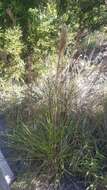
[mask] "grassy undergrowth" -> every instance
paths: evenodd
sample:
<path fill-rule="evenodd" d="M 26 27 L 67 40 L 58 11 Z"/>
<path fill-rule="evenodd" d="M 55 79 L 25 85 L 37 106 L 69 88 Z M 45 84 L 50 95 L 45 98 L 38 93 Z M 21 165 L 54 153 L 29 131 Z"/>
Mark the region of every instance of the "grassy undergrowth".
<path fill-rule="evenodd" d="M 85 107 L 78 107 L 77 93 L 75 83 L 75 79 L 69 82 L 61 80 L 59 75 L 60 68 L 57 68 L 57 74 L 49 78 L 45 83 L 42 79 L 42 84 L 41 88 L 32 85 L 26 86 L 22 85 L 13 85 L 14 87 L 13 92 L 10 88 L 10 94 L 4 90 L 4 92 L 7 96 L 7 101 L 2 104 L 3 111 L 5 110 L 9 126 L 12 126 L 12 132 L 8 136 L 11 141 L 10 146 L 16 150 L 16 159 L 20 154 L 20 158 L 26 165 L 28 170 L 23 174 L 19 173 L 16 181 L 12 186 L 12 190 L 35 190 L 38 183 L 47 186 L 52 183 L 57 186 L 62 176 L 67 173 L 68 174 L 84 180 L 84 183 L 87 190 L 102 190 L 107 188 L 107 131 L 106 127 L 107 123 L 106 119 L 107 115 L 107 111 L 106 94 L 104 99 L 99 100 L 99 107 L 95 106 L 97 97 L 94 97 L 96 101 L 93 101 L 93 107 L 97 108 L 94 112 L 91 106 L 84 103 Z M 95 36 L 94 35 L 87 46 L 96 46 Z M 6 103 L 7 107 L 3 108 Z M 42 190 L 45 190 L 44 186 Z"/>
<path fill-rule="evenodd" d="M 9 137 L 12 143 L 11 146 L 15 148 L 18 153 L 22 156 L 22 160 L 27 162 L 29 166 L 29 170 L 31 172 L 22 177 L 21 181 L 17 182 L 16 185 L 23 183 L 27 183 L 25 187 L 29 184 L 26 175 L 31 177 L 30 182 L 30 186 L 32 180 L 37 184 L 38 178 L 42 182 L 45 178 L 44 182 L 46 186 L 46 183 L 54 183 L 54 186 L 60 179 L 65 172 L 72 176 L 76 176 L 80 178 L 83 178 L 86 185 L 87 189 L 97 189 L 99 186 L 106 187 L 107 183 L 106 178 L 107 180 L 107 174 L 106 170 L 107 158 L 106 146 L 107 142 L 107 132 L 102 130 L 104 128 L 96 128 L 93 122 L 83 117 L 82 121 L 76 122 L 72 119 L 64 123 L 62 120 L 59 125 L 55 127 L 48 115 L 44 115 L 41 120 L 37 123 L 36 128 L 32 128 L 23 124 L 18 125 L 13 131 L 13 132 Z M 93 125 L 89 128 L 90 124 Z M 25 182 L 22 181 L 25 180 Z"/>
<path fill-rule="evenodd" d="M 103 109 L 99 110 L 95 113 L 90 113 L 90 110 L 81 112 L 81 110 L 73 110 L 75 104 L 73 100 L 75 96 L 75 91 L 74 84 L 70 90 L 63 93 L 65 91 L 60 90 L 60 83 L 56 85 L 51 83 L 50 86 L 48 82 L 48 87 L 45 86 L 45 90 L 41 96 L 35 96 L 39 97 L 34 104 L 34 100 L 30 105 L 32 116 L 30 114 L 30 118 L 33 118 L 31 123 L 24 121 L 27 115 L 24 115 L 24 118 L 17 118 L 16 127 L 13 128 L 12 133 L 8 136 L 11 141 L 10 146 L 14 148 L 23 161 L 28 167 L 29 172 L 24 175 L 20 181 L 20 174 L 18 181 L 13 185 L 13 189 L 18 189 L 18 185 L 24 190 L 23 183 L 25 184 L 25 189 L 27 188 L 30 190 L 31 186 L 31 181 L 35 182 L 33 188 L 35 188 L 39 179 L 39 183 L 43 183 L 48 186 L 51 183 L 55 185 L 61 178 L 67 172 L 69 175 L 84 179 L 86 189 L 95 190 L 99 188 L 106 188 L 107 184 L 107 173 L 106 169 L 107 159 L 107 153 L 106 149 L 107 143 L 107 132 L 104 121 L 104 113 Z M 29 184 L 28 175 L 30 179 L 30 187 Z M 33 108 L 33 107 L 35 107 L 35 113 Z M 106 102 L 104 105 L 106 106 Z"/>

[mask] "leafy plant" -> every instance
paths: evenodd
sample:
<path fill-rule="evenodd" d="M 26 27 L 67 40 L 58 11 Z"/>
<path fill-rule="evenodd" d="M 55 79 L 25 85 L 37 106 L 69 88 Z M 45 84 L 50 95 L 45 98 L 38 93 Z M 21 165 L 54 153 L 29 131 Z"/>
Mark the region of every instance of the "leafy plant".
<path fill-rule="evenodd" d="M 13 28 L 10 28 L 6 29 L 2 36 L 2 38 L 4 41 L 3 46 L 1 51 L 2 59 L 2 63 L 1 68 L 2 66 L 2 72 L 4 76 L 5 79 L 11 78 L 17 80 L 19 80 L 20 77 L 24 71 L 24 62 L 21 58 L 22 51 L 24 47 L 24 46 L 21 39 L 22 39 L 22 32 L 19 26 L 18 26 Z M 8 63 L 8 68 L 7 66 Z"/>

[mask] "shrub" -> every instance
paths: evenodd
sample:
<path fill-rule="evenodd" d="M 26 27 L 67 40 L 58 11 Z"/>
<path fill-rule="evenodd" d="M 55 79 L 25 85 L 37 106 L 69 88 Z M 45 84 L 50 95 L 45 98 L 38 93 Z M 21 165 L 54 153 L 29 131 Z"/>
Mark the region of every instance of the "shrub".
<path fill-rule="evenodd" d="M 19 80 L 19 79 L 22 75 L 24 71 L 24 62 L 21 58 L 22 53 L 24 46 L 24 44 L 22 42 L 22 32 L 20 27 L 18 25 L 17 27 L 11 28 L 6 29 L 3 33 L 2 31 L 2 35 L 1 37 L 3 42 L 2 45 L 1 55 L 2 61 L 1 67 L 2 71 L 2 74 L 5 79 L 12 79 Z M 8 68 L 7 66 L 8 64 Z"/>

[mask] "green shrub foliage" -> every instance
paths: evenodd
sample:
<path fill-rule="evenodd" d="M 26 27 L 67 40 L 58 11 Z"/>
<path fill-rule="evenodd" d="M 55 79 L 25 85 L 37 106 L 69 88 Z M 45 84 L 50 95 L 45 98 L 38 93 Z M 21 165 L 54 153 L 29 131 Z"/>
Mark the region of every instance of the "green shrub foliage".
<path fill-rule="evenodd" d="M 5 75 L 11 77 L 17 79 L 21 77 L 23 80 L 25 75 L 24 73 L 20 75 L 21 71 L 25 72 L 27 67 L 26 67 L 29 54 L 32 58 L 31 69 L 37 76 L 42 73 L 45 67 L 44 61 L 48 55 L 52 56 L 55 51 L 57 54 L 57 49 L 58 33 L 60 29 L 60 25 L 63 23 L 67 24 L 69 29 L 68 31 L 70 34 L 70 40 L 74 40 L 74 36 L 77 41 L 80 41 L 81 32 L 85 30 L 94 30 L 102 25 L 106 24 L 107 19 L 105 0 L 87 0 L 73 1 L 75 0 L 69 1 L 70 0 L 46 1 L 43 0 L 39 1 L 18 1 L 14 0 L 14 1 L 10 0 L 6 1 L 0 1 L 0 21 L 1 25 L 0 42 L 0 50 L 4 52 L 5 54 L 9 54 L 10 59 L 8 62 L 12 62 L 12 70 L 19 70 L 17 75 L 15 78 L 14 72 L 10 72 L 10 68 L 7 63 L 5 66 L 7 71 Z M 3 65 L 1 72 L 3 77 L 5 74 Z M 13 67 L 13 61 L 17 62 L 17 68 L 15 63 Z M 1 55 L 0 58 L 1 61 Z"/>

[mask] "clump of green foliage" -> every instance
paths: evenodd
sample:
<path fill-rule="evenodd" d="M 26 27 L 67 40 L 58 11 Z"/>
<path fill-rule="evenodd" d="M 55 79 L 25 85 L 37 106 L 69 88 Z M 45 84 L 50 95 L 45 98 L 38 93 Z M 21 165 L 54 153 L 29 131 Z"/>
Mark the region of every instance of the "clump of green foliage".
<path fill-rule="evenodd" d="M 46 176 L 49 181 L 49 183 L 54 182 L 66 173 L 70 175 L 78 176 L 83 177 L 86 184 L 87 189 L 96 189 L 99 183 L 103 184 L 107 174 L 103 174 L 103 169 L 106 158 L 99 148 L 97 146 L 95 137 L 89 129 L 88 127 L 88 123 L 85 118 L 78 124 L 72 119 L 65 122 L 61 119 L 58 126 L 54 126 L 54 124 L 50 117 L 50 114 L 45 114 L 36 121 L 35 122 L 35 127 L 33 128 L 25 125 L 21 123 L 14 129 L 12 135 L 10 135 L 11 142 L 11 146 L 19 152 L 23 159 L 28 160 L 30 164 L 36 165 L 36 170 L 35 175 Z"/>
<path fill-rule="evenodd" d="M 103 121 L 99 121 L 100 119 L 96 121 L 96 117 L 92 118 L 87 114 L 83 112 L 82 115 L 77 109 L 77 113 L 74 113 L 73 109 L 71 108 L 76 98 L 74 85 L 69 87 L 69 92 L 63 91 L 62 84 L 58 80 L 57 85 L 53 85 L 54 81 L 48 82 L 43 89 L 43 96 L 41 95 L 38 99 L 35 105 L 35 116 L 32 125 L 26 124 L 23 123 L 23 120 L 18 122 L 16 126 L 13 130 L 9 137 L 11 140 L 11 146 L 17 151 L 20 156 L 22 160 L 28 161 L 28 165 L 32 168 L 36 165 L 36 170 L 35 175 L 40 176 L 45 176 L 49 183 L 55 182 L 61 178 L 66 173 L 72 176 L 76 176 L 84 179 L 84 182 L 87 188 L 87 189 L 96 190 L 99 185 L 106 186 L 106 179 L 107 173 L 105 172 L 106 154 L 106 134 L 102 127 Z"/>
<path fill-rule="evenodd" d="M 66 23 L 69 29 L 69 40 L 70 38 L 69 46 L 71 50 L 73 45 L 76 49 L 81 40 L 81 37 L 85 31 L 89 32 L 95 30 L 101 26 L 106 24 L 106 17 L 107 19 L 105 1 L 101 0 L 97 1 L 95 0 L 91 1 L 87 0 L 73 1 L 64 0 L 52 1 L 46 1 L 42 0 L 38 2 L 38 0 L 34 2 L 32 1 L 25 2 L 25 0 L 20 2 L 15 0 L 14 2 L 12 0 L 8 1 L 0 1 L 0 18 L 2 34 L 2 39 L 0 43 L 2 42 L 1 50 L 6 54 L 8 53 L 11 58 L 6 62 L 12 62 L 12 66 L 11 65 L 8 69 L 8 64 L 5 64 L 6 78 L 9 72 L 9 77 L 16 78 L 24 79 L 26 82 L 26 76 L 31 70 L 35 77 L 36 78 L 42 74 L 47 67 L 44 60 L 46 60 L 48 56 L 53 57 L 53 53 L 57 55 L 57 41 L 59 28 L 61 24 Z M 31 56 L 30 71 L 27 66 L 28 64 L 28 57 Z M 4 65 L 2 68 L 1 66 L 2 77 L 5 77 Z M 15 69 L 17 73 L 15 77 L 15 75 Z M 13 67 L 11 72 L 11 71 L 10 67 Z"/>
<path fill-rule="evenodd" d="M 1 77 L 7 79 L 5 78 L 10 79 L 12 78 L 18 80 L 20 78 L 22 78 L 22 74 L 24 73 L 24 62 L 21 58 L 22 53 L 24 46 L 23 42 L 22 41 L 22 32 L 19 26 L 12 28 L 8 28 L 3 34 L 3 31 L 2 30 L 1 37 L 3 40 L 3 41 L 0 48 L 1 60 L 1 66 L 0 64 L 1 70 Z"/>

